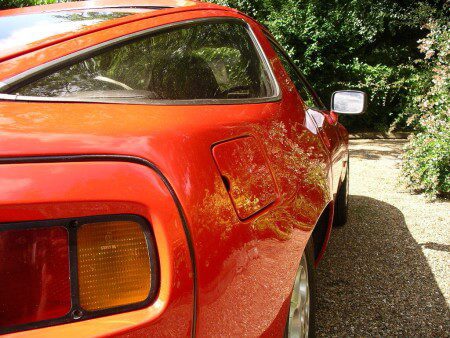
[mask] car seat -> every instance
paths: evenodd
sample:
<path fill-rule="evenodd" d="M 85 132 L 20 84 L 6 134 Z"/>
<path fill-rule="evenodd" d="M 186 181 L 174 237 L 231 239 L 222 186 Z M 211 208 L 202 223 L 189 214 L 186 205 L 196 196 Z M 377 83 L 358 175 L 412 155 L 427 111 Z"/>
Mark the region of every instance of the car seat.
<path fill-rule="evenodd" d="M 201 57 L 194 55 L 173 55 L 169 58 L 159 58 L 155 63 L 152 69 L 148 90 L 157 93 L 161 99 L 176 100 L 207 99 L 216 99 L 220 93 L 220 89 L 216 79 L 212 70 L 206 61 Z"/>

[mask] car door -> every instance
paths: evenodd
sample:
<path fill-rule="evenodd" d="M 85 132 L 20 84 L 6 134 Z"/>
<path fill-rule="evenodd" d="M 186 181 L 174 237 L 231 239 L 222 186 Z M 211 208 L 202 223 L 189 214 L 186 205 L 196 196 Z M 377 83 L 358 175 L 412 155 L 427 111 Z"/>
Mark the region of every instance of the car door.
<path fill-rule="evenodd" d="M 337 114 L 327 109 L 306 79 L 302 78 L 305 84 L 305 90 L 313 99 L 308 102 L 314 102 L 314 105 L 308 107 L 307 113 L 313 118 L 324 141 L 330 152 L 330 157 L 332 165 L 333 183 L 333 193 L 336 195 L 340 185 L 343 169 L 346 165 L 347 160 L 345 143 L 341 134 L 340 127 Z"/>
<path fill-rule="evenodd" d="M 293 81 L 302 100 L 305 105 L 305 109 L 307 116 L 313 126 L 317 131 L 329 152 L 332 165 L 333 187 L 333 194 L 337 192 L 342 170 L 345 152 L 338 128 L 337 115 L 327 110 L 327 109 L 318 96 L 287 54 L 277 42 L 271 37 L 269 37 L 272 47 L 277 54 L 285 69 Z"/>

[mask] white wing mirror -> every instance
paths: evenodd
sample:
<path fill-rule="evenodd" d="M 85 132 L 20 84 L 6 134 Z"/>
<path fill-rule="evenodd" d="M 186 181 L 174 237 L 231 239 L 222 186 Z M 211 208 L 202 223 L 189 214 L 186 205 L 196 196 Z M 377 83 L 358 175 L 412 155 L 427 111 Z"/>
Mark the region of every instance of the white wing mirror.
<path fill-rule="evenodd" d="M 331 110 L 336 113 L 345 114 L 360 114 L 364 113 L 367 107 L 368 100 L 366 92 L 351 90 L 345 90 L 343 91 L 337 91 L 333 93 L 331 103 Z"/>

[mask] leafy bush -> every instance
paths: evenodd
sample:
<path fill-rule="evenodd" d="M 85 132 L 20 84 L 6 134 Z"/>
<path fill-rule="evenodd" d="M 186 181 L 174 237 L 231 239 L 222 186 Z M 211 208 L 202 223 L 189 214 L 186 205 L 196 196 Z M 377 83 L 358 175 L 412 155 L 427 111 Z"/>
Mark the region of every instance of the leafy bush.
<path fill-rule="evenodd" d="M 426 31 L 419 28 L 432 17 L 443 15 L 445 0 L 336 0 L 332 1 L 320 0 L 208 0 L 213 2 L 239 9 L 268 26 L 271 31 L 303 71 L 323 100 L 327 104 L 333 91 L 346 88 L 358 88 L 368 92 L 370 101 L 368 112 L 363 118 L 342 118 L 342 122 L 352 131 L 367 130 L 386 131 L 394 122 L 394 127 L 398 129 L 405 128 L 407 116 L 404 112 L 406 107 L 409 112 L 416 111 L 412 98 L 421 90 L 422 78 L 422 64 L 412 62 L 420 57 L 417 47 L 417 40 L 425 37 Z M 2 0 L 0 4 L 0 8 L 17 7 L 56 2 L 56 0 Z"/>
<path fill-rule="evenodd" d="M 416 127 L 418 131 L 411 139 L 405 150 L 402 167 L 407 185 L 416 190 L 423 191 L 431 198 L 435 198 L 437 194 L 441 193 L 448 196 L 450 189 L 450 69 L 450 37 L 449 22 L 434 21 L 427 26 L 430 32 L 426 38 L 421 40 L 419 48 L 423 52 L 432 78 L 431 85 L 427 87 L 426 95 L 419 95 L 414 99 L 420 110 L 420 114 L 411 114 L 409 118 L 408 123 Z"/>

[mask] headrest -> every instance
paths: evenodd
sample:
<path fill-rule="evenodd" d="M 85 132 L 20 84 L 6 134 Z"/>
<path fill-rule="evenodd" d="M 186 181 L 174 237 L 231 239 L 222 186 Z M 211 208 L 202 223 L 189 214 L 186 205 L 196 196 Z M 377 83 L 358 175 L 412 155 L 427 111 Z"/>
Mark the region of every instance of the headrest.
<path fill-rule="evenodd" d="M 213 72 L 206 61 L 201 57 L 193 55 L 174 55 L 168 59 L 167 57 L 157 60 L 152 70 L 148 90 L 157 93 L 161 99 L 181 100 L 186 99 L 214 99 L 221 92 Z"/>

